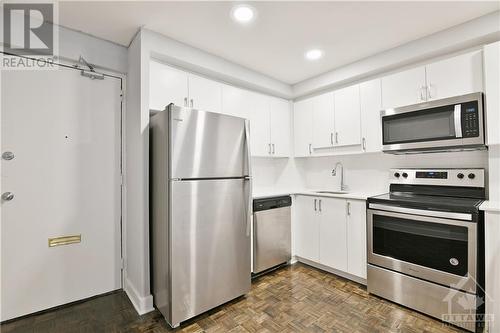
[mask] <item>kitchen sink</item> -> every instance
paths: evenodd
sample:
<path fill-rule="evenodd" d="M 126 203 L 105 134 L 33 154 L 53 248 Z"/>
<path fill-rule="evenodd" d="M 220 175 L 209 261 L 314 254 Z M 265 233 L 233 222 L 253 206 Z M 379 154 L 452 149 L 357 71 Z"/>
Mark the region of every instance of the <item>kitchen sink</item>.
<path fill-rule="evenodd" d="M 320 191 L 314 191 L 315 193 L 326 194 L 348 194 L 348 192 L 346 191 L 329 191 L 324 190 Z"/>

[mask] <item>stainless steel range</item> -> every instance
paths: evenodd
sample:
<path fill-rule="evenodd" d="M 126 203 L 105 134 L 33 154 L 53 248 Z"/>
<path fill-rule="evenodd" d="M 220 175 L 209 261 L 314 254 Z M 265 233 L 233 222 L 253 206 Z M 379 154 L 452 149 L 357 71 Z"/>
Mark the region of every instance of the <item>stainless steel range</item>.
<path fill-rule="evenodd" d="M 484 292 L 484 237 L 483 216 L 479 207 L 485 197 L 484 169 L 391 169 L 390 193 L 369 198 L 367 202 L 367 214 L 368 270 L 367 283 L 369 292 L 472 331 L 480 328 L 482 323 L 477 316 L 483 314 Z"/>

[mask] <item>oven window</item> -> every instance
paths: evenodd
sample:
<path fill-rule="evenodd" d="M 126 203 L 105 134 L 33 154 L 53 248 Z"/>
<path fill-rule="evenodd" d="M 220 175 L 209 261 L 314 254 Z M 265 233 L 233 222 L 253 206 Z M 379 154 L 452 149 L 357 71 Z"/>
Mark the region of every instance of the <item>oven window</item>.
<path fill-rule="evenodd" d="M 373 214 L 373 253 L 381 255 L 391 257 L 395 259 L 462 276 L 466 276 L 468 272 L 468 229 L 465 227 L 442 224 L 431 223 Z"/>
<path fill-rule="evenodd" d="M 418 142 L 426 141 L 452 139 L 456 137 L 455 131 L 454 114 L 453 110 L 449 108 L 439 108 L 439 110 L 434 109 L 427 111 L 422 111 L 397 115 L 391 116 L 387 116 L 383 118 L 383 138 L 384 144 L 392 144 Z"/>

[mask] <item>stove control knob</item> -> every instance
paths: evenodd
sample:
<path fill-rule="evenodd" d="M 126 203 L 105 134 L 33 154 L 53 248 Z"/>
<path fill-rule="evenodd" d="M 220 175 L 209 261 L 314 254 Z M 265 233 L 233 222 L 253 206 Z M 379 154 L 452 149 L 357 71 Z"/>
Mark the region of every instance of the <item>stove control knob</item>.
<path fill-rule="evenodd" d="M 394 177 L 399 178 L 400 177 L 400 173 L 396 172 L 395 174 L 394 172 Z"/>
<path fill-rule="evenodd" d="M 463 173 L 459 173 L 458 175 L 457 173 L 457 177 L 460 179 L 463 179 L 464 178 L 464 174 Z"/>
<path fill-rule="evenodd" d="M 475 174 L 474 173 L 470 173 L 469 175 L 468 173 L 468 178 L 470 179 L 474 179 L 475 178 Z"/>
<path fill-rule="evenodd" d="M 405 172 L 401 175 L 405 178 L 409 177 L 407 176 L 409 175 Z"/>

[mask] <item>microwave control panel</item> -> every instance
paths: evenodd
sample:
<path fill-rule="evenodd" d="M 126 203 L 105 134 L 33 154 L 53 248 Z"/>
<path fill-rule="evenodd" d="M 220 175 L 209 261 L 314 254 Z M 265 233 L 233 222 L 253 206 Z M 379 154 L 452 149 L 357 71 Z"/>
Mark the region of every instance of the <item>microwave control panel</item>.
<path fill-rule="evenodd" d="M 462 135 L 465 138 L 474 137 L 478 137 L 480 132 L 479 125 L 479 119 L 478 104 L 476 100 L 472 102 L 468 102 L 461 105 Z"/>

